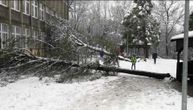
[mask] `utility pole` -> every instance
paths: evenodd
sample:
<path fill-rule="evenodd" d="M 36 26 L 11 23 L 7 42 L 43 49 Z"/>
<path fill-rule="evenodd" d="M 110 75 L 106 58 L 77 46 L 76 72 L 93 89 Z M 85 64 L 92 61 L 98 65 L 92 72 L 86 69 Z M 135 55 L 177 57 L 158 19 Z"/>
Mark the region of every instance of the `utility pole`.
<path fill-rule="evenodd" d="M 189 0 L 185 0 L 185 13 L 184 28 L 184 46 L 183 51 L 184 49 L 183 58 L 183 70 L 182 85 L 182 110 L 187 110 L 187 83 L 188 67 L 188 38 L 189 34 L 188 36 L 189 28 Z"/>

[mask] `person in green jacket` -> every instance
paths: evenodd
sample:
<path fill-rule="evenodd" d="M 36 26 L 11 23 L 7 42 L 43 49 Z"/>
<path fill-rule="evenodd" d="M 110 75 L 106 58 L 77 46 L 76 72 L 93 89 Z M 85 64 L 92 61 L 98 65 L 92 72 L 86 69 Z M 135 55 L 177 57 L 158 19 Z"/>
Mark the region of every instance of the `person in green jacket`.
<path fill-rule="evenodd" d="M 133 55 L 131 58 L 131 64 L 132 62 L 131 69 L 137 70 L 136 69 L 136 65 L 137 59 L 136 55 Z"/>

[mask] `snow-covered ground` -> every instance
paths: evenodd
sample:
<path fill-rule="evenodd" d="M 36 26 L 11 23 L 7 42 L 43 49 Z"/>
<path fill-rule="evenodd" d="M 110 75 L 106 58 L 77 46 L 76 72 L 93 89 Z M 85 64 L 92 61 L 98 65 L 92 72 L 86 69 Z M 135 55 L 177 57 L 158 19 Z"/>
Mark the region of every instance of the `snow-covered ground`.
<path fill-rule="evenodd" d="M 141 70 L 153 72 L 164 73 L 170 73 L 171 76 L 176 77 L 176 66 L 177 60 L 171 59 L 157 59 L 157 63 L 155 65 L 153 59 L 147 59 L 146 63 L 145 61 L 140 61 L 136 63 L 136 68 L 137 70 Z M 129 68 L 130 70 L 131 66 L 131 63 L 126 61 L 120 61 L 120 66 L 123 68 Z"/>
<path fill-rule="evenodd" d="M 174 89 L 172 84 L 176 82 L 171 82 L 167 80 L 159 80 L 152 78 L 122 74 L 117 75 L 119 76 L 104 77 L 100 79 L 93 81 L 83 82 L 68 84 L 62 84 L 56 83 L 50 80 L 44 79 L 40 82 L 37 77 L 32 77 L 26 78 L 10 84 L 4 87 L 0 87 L 0 110 L 181 110 L 181 93 Z M 173 71 L 167 68 L 171 68 L 172 62 L 174 63 L 176 62 L 172 60 L 168 60 L 160 59 L 155 66 L 151 60 L 149 60 L 146 62 L 141 62 L 137 64 L 137 68 L 142 70 L 146 68 L 150 71 L 163 72 L 168 72 Z M 193 98 L 188 96 L 188 110 L 193 110 Z M 123 68 L 130 67 L 129 62 L 121 62 L 121 67 Z M 155 69 L 160 67 L 160 69 Z"/>

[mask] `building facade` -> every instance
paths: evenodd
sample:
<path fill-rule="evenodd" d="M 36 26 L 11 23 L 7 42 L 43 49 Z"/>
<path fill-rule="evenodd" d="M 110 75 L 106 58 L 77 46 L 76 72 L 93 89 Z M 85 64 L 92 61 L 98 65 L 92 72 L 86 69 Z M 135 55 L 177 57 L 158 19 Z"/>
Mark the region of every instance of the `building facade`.
<path fill-rule="evenodd" d="M 43 43 L 46 37 L 48 37 L 46 31 L 46 27 L 49 25 L 45 23 L 50 17 L 55 18 L 59 18 L 68 19 L 68 9 L 66 4 L 68 0 L 0 0 L 0 49 L 4 49 L 10 47 L 24 48 L 28 48 L 34 55 L 43 56 L 44 52 L 44 45 Z"/>

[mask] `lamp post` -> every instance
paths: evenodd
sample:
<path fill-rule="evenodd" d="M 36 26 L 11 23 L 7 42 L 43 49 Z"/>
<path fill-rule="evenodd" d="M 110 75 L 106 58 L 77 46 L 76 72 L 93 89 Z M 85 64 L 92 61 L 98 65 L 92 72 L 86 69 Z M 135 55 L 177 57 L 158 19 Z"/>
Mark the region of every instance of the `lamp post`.
<path fill-rule="evenodd" d="M 187 110 L 187 83 L 188 67 L 188 39 L 189 23 L 189 0 L 185 0 L 185 14 L 184 25 L 185 23 L 184 28 L 184 42 L 183 46 L 184 44 L 183 51 L 184 49 L 183 58 L 183 70 L 182 85 L 182 110 Z"/>

